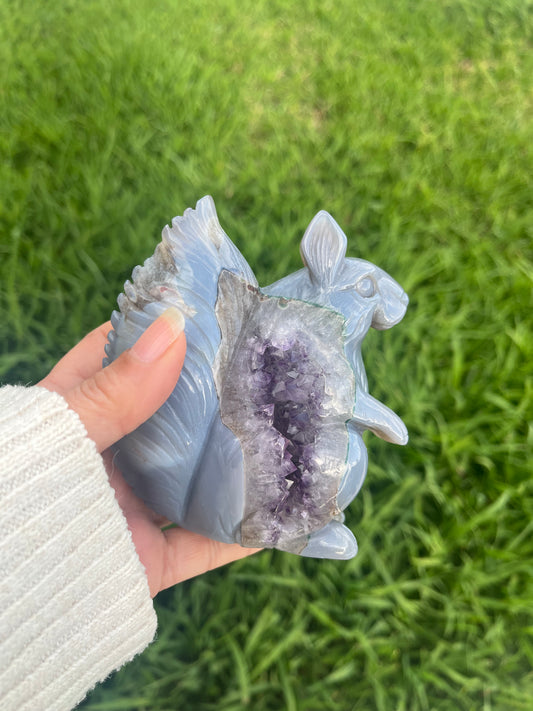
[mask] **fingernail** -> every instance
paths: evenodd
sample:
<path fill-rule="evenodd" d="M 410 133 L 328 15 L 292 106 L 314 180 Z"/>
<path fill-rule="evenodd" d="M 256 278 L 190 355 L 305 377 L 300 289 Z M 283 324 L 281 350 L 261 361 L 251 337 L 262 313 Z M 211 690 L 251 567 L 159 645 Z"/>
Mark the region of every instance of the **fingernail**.
<path fill-rule="evenodd" d="M 165 352 L 184 330 L 185 322 L 183 315 L 177 308 L 171 307 L 161 314 L 141 336 L 131 348 L 131 353 L 138 359 L 146 363 L 153 362 L 163 355 Z"/>

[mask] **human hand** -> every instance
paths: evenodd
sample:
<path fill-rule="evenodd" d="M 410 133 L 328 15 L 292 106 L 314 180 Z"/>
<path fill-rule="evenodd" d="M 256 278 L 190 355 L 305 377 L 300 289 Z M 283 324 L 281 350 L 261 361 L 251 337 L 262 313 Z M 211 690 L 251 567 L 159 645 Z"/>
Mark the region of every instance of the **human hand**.
<path fill-rule="evenodd" d="M 161 530 L 169 522 L 150 509 L 136 496 L 114 464 L 110 446 L 150 417 L 167 400 L 177 381 L 185 358 L 186 340 L 183 331 L 183 317 L 177 309 L 171 308 L 164 312 L 143 334 L 134 345 L 106 368 L 102 368 L 103 349 L 112 325 L 108 322 L 95 329 L 61 359 L 39 385 L 62 395 L 84 424 L 88 434 L 102 454 L 111 485 L 128 524 L 137 552 L 146 572 L 152 597 L 165 588 L 224 564 L 253 553 L 255 549 L 243 548 L 236 544 L 224 544 L 177 527 Z"/>

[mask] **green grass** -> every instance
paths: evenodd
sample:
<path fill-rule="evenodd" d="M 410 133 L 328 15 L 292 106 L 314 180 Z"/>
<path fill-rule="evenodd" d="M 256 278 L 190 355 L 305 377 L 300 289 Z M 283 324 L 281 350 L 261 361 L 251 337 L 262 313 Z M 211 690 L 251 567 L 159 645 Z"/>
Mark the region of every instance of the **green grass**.
<path fill-rule="evenodd" d="M 410 444 L 405 450 L 368 437 L 370 465 L 366 484 L 347 514 L 361 546 L 357 558 L 347 563 L 308 560 L 270 551 L 162 593 L 157 602 L 160 625 L 158 641 L 87 698 L 85 711 L 123 709 L 218 711 L 505 710 L 531 708 L 533 693 L 533 480 L 531 473 L 533 390 L 532 79 L 533 4 L 525 0 L 329 1 L 144 0 L 26 3 L 7 0 L 0 7 L 0 380 L 35 383 L 86 331 L 108 318 L 125 277 L 152 252 L 163 224 L 207 193 L 214 195 L 221 222 L 265 284 L 299 267 L 298 240 L 317 209 L 329 209 L 348 235 L 350 255 L 372 260 L 393 275 L 410 293 L 411 304 L 404 322 L 390 332 L 370 334 L 364 352 L 372 393 L 398 412 L 410 429 Z"/>

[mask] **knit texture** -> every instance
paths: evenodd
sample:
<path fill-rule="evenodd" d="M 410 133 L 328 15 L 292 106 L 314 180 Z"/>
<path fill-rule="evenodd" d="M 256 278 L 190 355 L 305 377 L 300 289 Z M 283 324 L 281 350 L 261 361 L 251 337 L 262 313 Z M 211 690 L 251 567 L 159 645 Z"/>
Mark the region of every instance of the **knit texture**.
<path fill-rule="evenodd" d="M 0 390 L 0 708 L 4 711 L 61 711 L 73 708 L 93 686 L 145 648 L 155 636 L 156 620 L 144 570 L 138 558 L 124 517 L 116 501 L 101 458 L 78 417 L 60 396 L 38 387 L 29 388 L 6 386 Z"/>

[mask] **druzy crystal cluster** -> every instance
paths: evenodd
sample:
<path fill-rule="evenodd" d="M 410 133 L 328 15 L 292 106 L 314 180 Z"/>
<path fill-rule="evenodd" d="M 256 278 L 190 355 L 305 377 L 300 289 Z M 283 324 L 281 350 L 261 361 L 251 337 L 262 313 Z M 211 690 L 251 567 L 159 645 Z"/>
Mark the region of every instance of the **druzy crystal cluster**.
<path fill-rule="evenodd" d="M 251 355 L 251 372 L 254 389 L 252 396 L 258 418 L 262 418 L 267 426 L 272 429 L 271 435 L 277 440 L 274 450 L 279 455 L 279 501 L 271 513 L 278 523 L 275 529 L 281 530 L 287 518 L 296 515 L 308 518 L 310 509 L 313 505 L 312 492 L 312 478 L 314 446 L 321 414 L 321 404 L 325 397 L 325 381 L 323 372 L 317 371 L 316 363 L 309 359 L 307 350 L 298 338 L 298 333 L 292 338 L 275 342 L 268 339 L 263 342 L 256 333 L 247 346 Z M 272 544 L 276 543 L 276 530 L 272 530 Z"/>
<path fill-rule="evenodd" d="M 340 513 L 336 503 L 336 493 L 346 469 L 348 442 L 347 422 L 351 416 L 355 394 L 354 373 L 340 346 L 345 322 L 340 315 L 313 304 L 298 300 L 267 296 L 231 272 L 222 272 L 219 279 L 217 311 L 222 336 L 215 371 L 222 423 L 233 432 L 240 444 L 245 485 L 243 522 L 240 528 L 242 542 L 246 545 L 268 545 L 299 553 L 305 546 L 308 536 Z"/>

